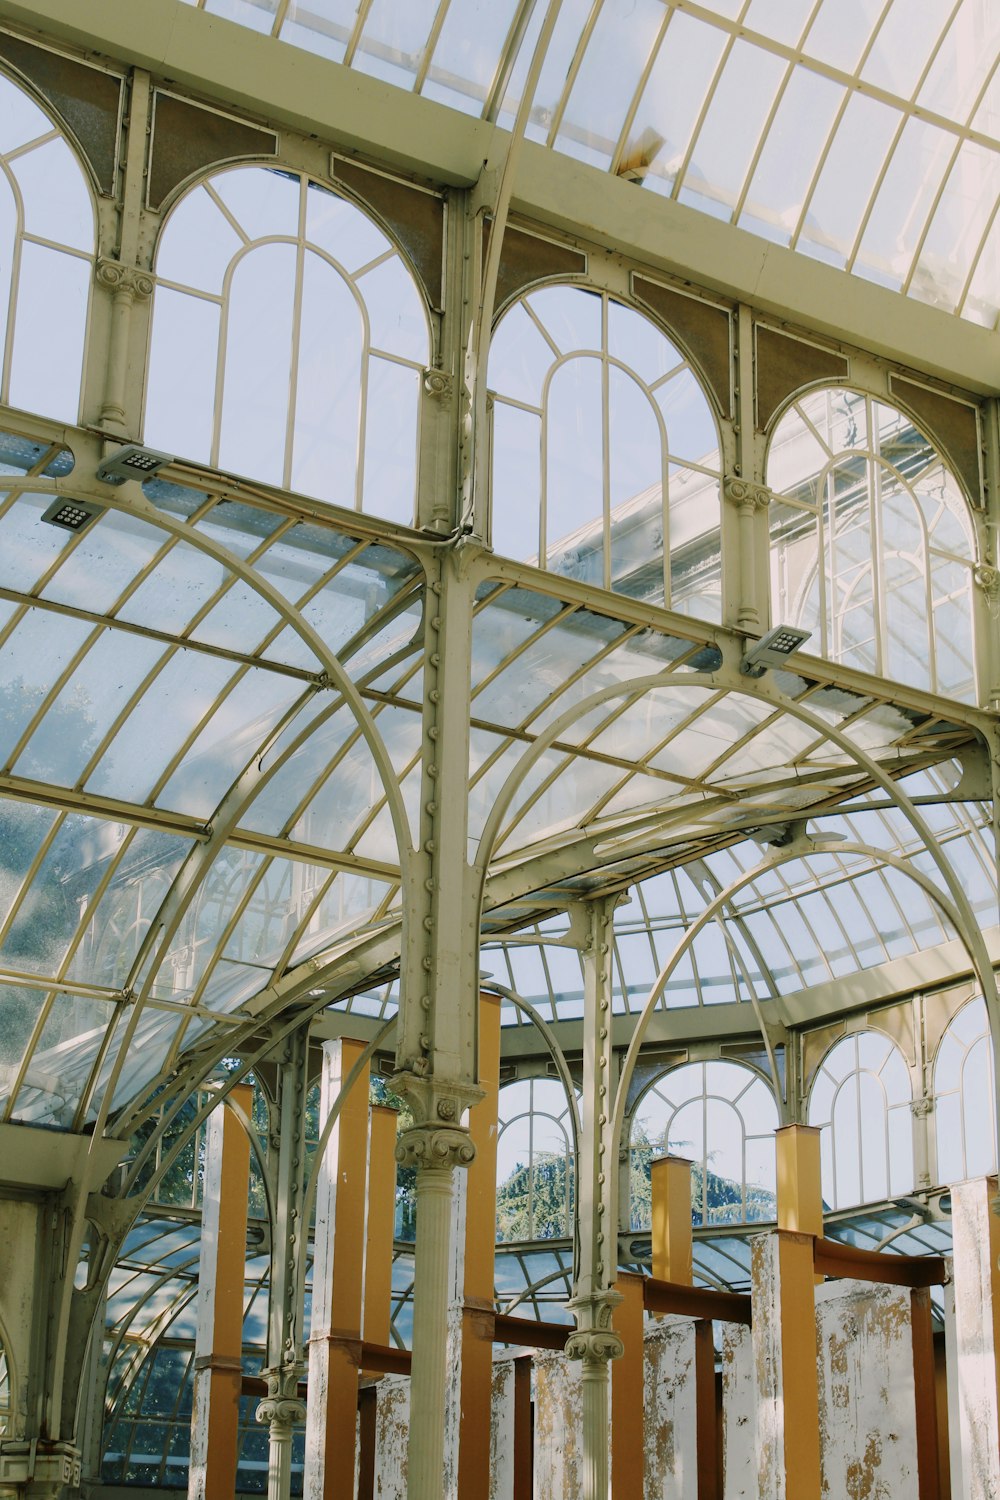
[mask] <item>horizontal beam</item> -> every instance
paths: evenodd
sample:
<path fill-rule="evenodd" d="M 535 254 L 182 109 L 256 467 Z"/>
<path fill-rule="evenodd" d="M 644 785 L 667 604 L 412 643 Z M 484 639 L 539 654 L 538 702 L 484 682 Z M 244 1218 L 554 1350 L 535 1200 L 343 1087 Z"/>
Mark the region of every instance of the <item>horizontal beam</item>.
<path fill-rule="evenodd" d="M 678 1315 L 698 1319 L 723 1321 L 751 1326 L 751 1299 L 749 1295 L 724 1292 L 651 1278 L 643 1278 L 644 1307 L 647 1311 L 660 1315 Z"/>
<path fill-rule="evenodd" d="M 445 184 L 472 185 L 483 170 L 496 171 L 505 159 L 508 135 L 499 128 L 174 0 L 87 0 L 0 0 L 0 20 L 134 66 L 235 109 Z M 997 389 L 996 338 L 991 331 L 793 251 L 626 182 L 592 166 L 528 141 L 524 146 L 513 194 L 513 208 L 534 221 L 589 239 L 648 266 L 687 279 L 766 314 L 887 357 L 960 386 L 986 394 Z"/>
<path fill-rule="evenodd" d="M 913 1289 L 945 1285 L 949 1279 L 943 1257 L 930 1255 L 917 1257 L 896 1254 L 889 1251 L 870 1251 L 837 1241 L 816 1237 L 814 1244 L 814 1268 L 817 1274 L 837 1279 L 853 1279 L 906 1287 Z"/>

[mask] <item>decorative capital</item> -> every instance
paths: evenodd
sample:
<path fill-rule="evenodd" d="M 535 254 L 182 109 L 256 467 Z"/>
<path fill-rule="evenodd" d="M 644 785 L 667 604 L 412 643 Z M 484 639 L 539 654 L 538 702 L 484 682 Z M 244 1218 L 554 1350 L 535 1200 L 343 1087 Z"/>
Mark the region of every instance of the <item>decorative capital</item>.
<path fill-rule="evenodd" d="M 304 1403 L 296 1398 L 284 1396 L 269 1396 L 262 1399 L 256 1409 L 255 1417 L 259 1423 L 271 1426 L 291 1428 L 294 1424 L 304 1422 L 306 1417 L 306 1408 Z"/>
<path fill-rule="evenodd" d="M 772 498 L 772 492 L 765 486 L 738 476 L 726 475 L 723 484 L 724 497 L 729 503 L 750 514 L 766 509 Z"/>
<path fill-rule="evenodd" d="M 424 391 L 432 398 L 443 401 L 450 400 L 453 393 L 453 380 L 450 373 L 438 367 L 424 369 L 423 376 Z"/>
<path fill-rule="evenodd" d="M 916 1118 L 924 1118 L 932 1114 L 934 1109 L 934 1100 L 928 1097 L 922 1097 L 911 1102 L 911 1113 Z"/>
<path fill-rule="evenodd" d="M 150 297 L 154 288 L 154 280 L 150 274 L 138 268 L 107 258 L 102 258 L 98 261 L 96 273 L 98 282 L 116 292 L 123 292 L 142 299 Z"/>
<path fill-rule="evenodd" d="M 469 1167 L 475 1156 L 475 1147 L 467 1130 L 457 1126 L 422 1124 L 403 1132 L 398 1141 L 395 1152 L 397 1162 L 406 1167 L 429 1168 Z"/>
<path fill-rule="evenodd" d="M 606 1361 L 619 1358 L 623 1352 L 623 1342 L 611 1326 L 614 1308 L 622 1301 L 621 1294 L 609 1289 L 599 1293 L 572 1298 L 566 1305 L 573 1313 L 578 1325 L 565 1344 L 565 1356 L 573 1360 Z"/>

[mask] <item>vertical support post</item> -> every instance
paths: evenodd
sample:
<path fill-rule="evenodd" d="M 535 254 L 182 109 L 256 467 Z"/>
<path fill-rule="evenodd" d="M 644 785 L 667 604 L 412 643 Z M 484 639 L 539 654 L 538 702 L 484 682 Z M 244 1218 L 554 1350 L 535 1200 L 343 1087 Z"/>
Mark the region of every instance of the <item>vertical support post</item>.
<path fill-rule="evenodd" d="M 461 1374 L 461 1417 L 458 1474 L 458 1500 L 478 1500 L 489 1494 L 492 1375 L 492 1316 L 494 1311 L 496 1216 L 496 1175 L 501 1003 L 499 997 L 484 992 L 479 1000 L 479 1084 L 484 1096 L 470 1109 L 469 1130 L 476 1155 L 467 1172 Z"/>
<path fill-rule="evenodd" d="M 777 1223 L 780 1230 L 822 1237 L 824 1228 L 821 1177 L 820 1131 L 816 1128 L 800 1124 L 791 1124 L 778 1129 L 775 1133 L 777 1165 Z"/>
<path fill-rule="evenodd" d="M 364 1287 L 363 1330 L 365 1341 L 388 1346 L 391 1336 L 392 1276 L 396 1178 L 395 1148 L 398 1128 L 398 1111 L 390 1106 L 372 1105 L 370 1111 L 369 1172 Z"/>
<path fill-rule="evenodd" d="M 208 1125 L 202 1225 L 188 1496 L 193 1500 L 210 1500 L 236 1490 L 245 1290 L 250 1144 L 247 1133 L 231 1108 L 224 1103 L 213 1110 Z M 231 1103 L 249 1119 L 252 1106 L 252 1087 L 238 1084 L 232 1091 Z"/>
<path fill-rule="evenodd" d="M 307 1410 L 304 1493 L 308 1500 L 330 1500 L 355 1493 L 356 1423 L 364 1266 L 369 1090 L 369 1070 L 366 1064 L 340 1103 L 340 1111 L 319 1164 L 315 1217 L 312 1320 L 309 1344 L 309 1400 Z M 321 1127 L 346 1086 L 345 1082 L 366 1049 L 363 1042 L 344 1037 L 326 1043 L 323 1048 L 320 1108 Z"/>
<path fill-rule="evenodd" d="M 514 1359 L 514 1483 L 512 1500 L 533 1500 L 533 1446 L 531 1384 L 532 1362 L 529 1356 Z"/>
<path fill-rule="evenodd" d="M 290 1500 L 292 1440 L 294 1424 L 305 1419 L 305 1407 L 298 1397 L 299 1268 L 306 1252 L 308 1238 L 302 1218 L 305 1159 L 305 1109 L 309 1051 L 308 1026 L 304 1025 L 286 1039 L 277 1071 L 277 1117 L 271 1125 L 269 1170 L 275 1211 L 270 1260 L 270 1286 L 266 1377 L 269 1393 L 258 1405 L 255 1418 L 269 1429 L 269 1448 L 267 1500 Z"/>
<path fill-rule="evenodd" d="M 613 1327 L 623 1346 L 622 1356 L 613 1362 L 611 1373 L 612 1393 L 612 1493 L 616 1500 L 644 1500 L 644 1310 L 643 1275 L 620 1273 L 616 1283 L 616 1290 L 622 1299 L 613 1310 Z"/>
<path fill-rule="evenodd" d="M 622 1355 L 622 1341 L 612 1327 L 612 1314 L 620 1295 L 612 1289 L 617 1272 L 618 1142 L 613 1138 L 611 1082 L 611 1007 L 613 916 L 618 897 L 588 903 L 585 914 L 587 936 L 582 950 L 584 988 L 583 1098 L 578 1190 L 579 1256 L 574 1295 L 568 1304 L 578 1326 L 565 1345 L 567 1358 L 581 1360 L 583 1435 L 583 1500 L 609 1500 L 608 1432 L 609 1361 Z"/>
<path fill-rule="evenodd" d="M 722 1445 L 716 1392 L 715 1351 L 712 1321 L 700 1320 L 695 1325 L 695 1377 L 697 1428 L 697 1500 L 722 1500 Z"/>
<path fill-rule="evenodd" d="M 949 1405 L 953 1413 L 951 1454 L 953 1494 L 967 1500 L 986 1500 L 1000 1494 L 1000 1234 L 1000 1220 L 991 1209 L 997 1193 L 997 1178 L 990 1177 L 957 1184 L 952 1189 L 954 1280 L 953 1358 L 948 1358 Z"/>
<path fill-rule="evenodd" d="M 821 1476 L 814 1262 L 814 1238 L 807 1234 L 779 1231 L 755 1237 L 752 1243 L 752 1340 L 758 1380 L 758 1488 L 760 1500 L 820 1500 Z"/>
<path fill-rule="evenodd" d="M 375 1493 L 377 1405 L 378 1385 L 372 1384 L 362 1389 L 359 1394 L 358 1413 L 359 1422 L 358 1500 L 373 1500 Z"/>
<path fill-rule="evenodd" d="M 666 1156 L 654 1159 L 651 1165 L 652 1225 L 652 1274 L 655 1279 L 690 1285 L 693 1277 L 693 1232 L 691 1186 L 692 1163 L 684 1158 Z"/>
<path fill-rule="evenodd" d="M 916 1433 L 918 1484 L 918 1500 L 939 1500 L 939 1446 L 935 1356 L 932 1321 L 932 1307 L 929 1288 L 911 1290 L 911 1314 L 914 1382 L 916 1409 Z"/>

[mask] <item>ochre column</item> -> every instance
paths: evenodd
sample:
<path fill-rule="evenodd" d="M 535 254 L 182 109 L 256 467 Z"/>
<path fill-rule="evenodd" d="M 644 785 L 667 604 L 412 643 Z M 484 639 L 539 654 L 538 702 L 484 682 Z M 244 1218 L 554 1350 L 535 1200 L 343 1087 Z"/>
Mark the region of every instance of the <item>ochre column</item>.
<path fill-rule="evenodd" d="M 318 1168 L 314 1246 L 312 1320 L 310 1336 L 304 1484 L 305 1500 L 340 1500 L 355 1493 L 356 1423 L 364 1266 L 369 1098 L 369 1069 L 365 1065 L 341 1103 L 340 1112 Z M 364 1042 L 343 1038 L 324 1044 L 320 1113 L 321 1127 L 342 1091 L 345 1081 L 366 1048 Z"/>
<path fill-rule="evenodd" d="M 644 1500 L 644 1276 L 621 1272 L 614 1287 L 622 1299 L 613 1309 L 612 1328 L 622 1341 L 623 1353 L 611 1366 L 612 1477 L 612 1493 L 616 1500 Z"/>
<path fill-rule="evenodd" d="M 775 1134 L 777 1175 L 777 1221 L 779 1229 L 822 1237 L 824 1228 L 821 1176 L 820 1129 L 793 1123 L 778 1129 Z"/>
<path fill-rule="evenodd" d="M 464 1277 L 464 1304 L 461 1365 L 461 1416 L 458 1479 L 458 1500 L 480 1500 L 489 1495 L 492 1374 L 492 1319 L 495 1287 L 494 1270 L 496 1231 L 496 1177 L 501 1003 L 499 997 L 483 993 L 480 998 L 479 1025 L 479 1084 L 484 1096 L 469 1111 L 469 1132 L 476 1154 L 467 1174 Z"/>
<path fill-rule="evenodd" d="M 690 1285 L 693 1277 L 693 1249 L 691 1179 L 691 1162 L 683 1157 L 666 1156 L 654 1159 L 651 1166 L 652 1218 L 652 1274 L 655 1279 Z"/>
<path fill-rule="evenodd" d="M 396 1165 L 395 1150 L 398 1125 L 398 1110 L 384 1105 L 372 1105 L 370 1112 L 370 1133 L 364 1292 L 363 1332 L 365 1341 L 386 1346 L 390 1343 L 391 1331 L 392 1275 L 395 1216 Z"/>
<path fill-rule="evenodd" d="M 239 1403 L 242 1375 L 241 1357 L 244 1309 L 250 1142 L 245 1129 L 230 1108 L 222 1104 L 213 1111 L 208 1122 L 199 1277 L 199 1311 L 196 1338 L 191 1447 L 188 1494 L 194 1500 L 211 1500 L 235 1493 L 238 1456 Z M 252 1087 L 238 1084 L 231 1092 L 231 1103 L 249 1118 L 252 1105 Z"/>

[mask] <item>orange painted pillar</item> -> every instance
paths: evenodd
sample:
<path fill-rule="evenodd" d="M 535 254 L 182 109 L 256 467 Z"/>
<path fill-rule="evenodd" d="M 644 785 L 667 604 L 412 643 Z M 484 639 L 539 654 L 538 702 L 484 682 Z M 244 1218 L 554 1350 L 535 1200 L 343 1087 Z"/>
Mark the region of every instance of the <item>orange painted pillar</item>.
<path fill-rule="evenodd" d="M 396 1173 L 395 1148 L 399 1115 L 394 1108 L 383 1105 L 371 1105 L 370 1124 L 363 1319 L 362 1330 L 366 1342 L 388 1346 L 391 1338 L 392 1277 Z M 369 1376 L 373 1383 L 364 1385 L 359 1393 L 359 1455 L 358 1500 L 374 1500 L 376 1471 L 375 1452 L 377 1405 L 377 1382 L 381 1376 Z"/>
<path fill-rule="evenodd" d="M 339 1115 L 318 1168 L 314 1248 L 312 1318 L 310 1337 L 305 1460 L 303 1490 L 306 1500 L 340 1500 L 355 1493 L 356 1432 L 364 1267 L 369 1105 L 369 1068 L 365 1066 L 341 1103 Z M 344 1037 L 323 1045 L 320 1120 L 322 1126 L 366 1044 Z"/>
<path fill-rule="evenodd" d="M 693 1277 L 693 1243 L 691 1189 L 691 1162 L 681 1157 L 665 1156 L 653 1160 L 651 1167 L 652 1211 L 652 1274 L 655 1279 L 690 1285 Z"/>
<path fill-rule="evenodd" d="M 199 1277 L 199 1312 L 196 1336 L 189 1493 L 193 1500 L 213 1500 L 236 1491 L 242 1340 L 244 1309 L 250 1141 L 234 1111 L 224 1104 L 214 1110 L 208 1122 Z M 252 1087 L 238 1084 L 231 1092 L 232 1103 L 249 1118 L 252 1105 Z"/>
<path fill-rule="evenodd" d="M 822 1237 L 824 1225 L 821 1180 L 820 1129 L 794 1123 L 780 1128 L 775 1132 L 777 1175 L 777 1221 L 779 1229 Z"/>
<path fill-rule="evenodd" d="M 612 1493 L 616 1500 L 645 1500 L 644 1485 L 644 1276 L 631 1273 L 619 1273 L 615 1288 L 622 1299 L 613 1310 L 613 1329 L 623 1341 L 623 1355 L 611 1363 Z"/>
<path fill-rule="evenodd" d="M 490 1493 L 491 1402 L 492 1392 L 492 1322 L 495 1290 L 494 1271 L 496 1228 L 496 1176 L 501 1004 L 499 997 L 484 993 L 480 997 L 479 1022 L 479 1085 L 484 1091 L 483 1097 L 469 1112 L 469 1130 L 477 1153 L 466 1175 L 466 1209 L 461 1387 L 461 1414 L 458 1483 L 458 1500 L 481 1500 Z"/>

